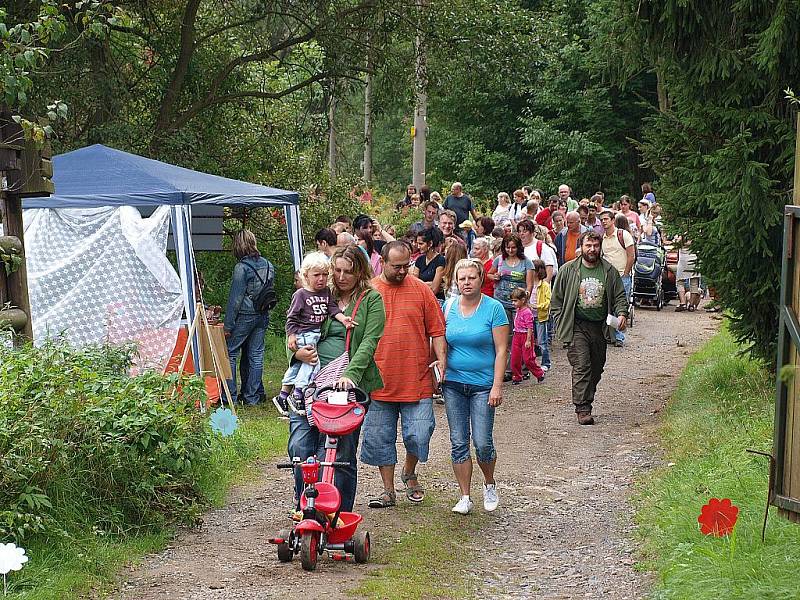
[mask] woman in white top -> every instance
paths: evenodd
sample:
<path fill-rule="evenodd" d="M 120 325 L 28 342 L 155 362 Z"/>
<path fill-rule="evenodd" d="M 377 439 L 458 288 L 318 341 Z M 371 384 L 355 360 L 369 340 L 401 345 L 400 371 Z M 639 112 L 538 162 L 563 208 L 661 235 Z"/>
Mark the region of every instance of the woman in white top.
<path fill-rule="evenodd" d="M 507 219 L 511 218 L 510 214 L 511 202 L 509 195 L 505 192 L 500 192 L 497 196 L 497 207 L 493 210 L 492 219 L 497 223 L 503 218 Z"/>

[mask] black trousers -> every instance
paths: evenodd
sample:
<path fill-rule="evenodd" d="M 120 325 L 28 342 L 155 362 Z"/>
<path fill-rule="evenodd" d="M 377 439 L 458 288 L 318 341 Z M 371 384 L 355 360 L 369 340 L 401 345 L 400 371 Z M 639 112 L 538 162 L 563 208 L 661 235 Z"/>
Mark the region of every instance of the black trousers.
<path fill-rule="evenodd" d="M 567 356 L 572 369 L 572 397 L 576 412 L 591 412 L 597 385 L 601 378 L 606 360 L 607 343 L 604 334 L 604 322 L 595 322 L 575 320 L 572 344 L 568 348 Z"/>

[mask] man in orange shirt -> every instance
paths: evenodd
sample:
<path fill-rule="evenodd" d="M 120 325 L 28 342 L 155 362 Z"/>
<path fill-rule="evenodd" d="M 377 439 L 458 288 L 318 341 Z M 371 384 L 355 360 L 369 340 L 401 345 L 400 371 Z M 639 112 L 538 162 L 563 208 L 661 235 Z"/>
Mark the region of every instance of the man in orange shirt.
<path fill-rule="evenodd" d="M 577 211 L 571 211 L 566 214 L 566 228 L 557 235 L 554 241 L 556 248 L 556 253 L 559 267 L 575 258 L 580 254 L 579 250 L 580 246 L 579 238 L 582 233 L 590 228 L 581 224 L 580 215 Z"/>
<path fill-rule="evenodd" d="M 382 250 L 383 273 L 372 280 L 373 286 L 382 296 L 386 313 L 386 324 L 375 354 L 375 361 L 381 373 L 385 387 L 370 394 L 372 401 L 364 421 L 361 459 L 364 463 L 379 467 L 384 488 L 383 492 L 369 501 L 370 508 L 383 508 L 396 505 L 395 479 L 397 424 L 399 417 L 406 456 L 401 475 L 409 501 L 420 503 L 424 497 L 424 490 L 419 484 L 416 469 L 418 462 L 427 462 L 430 441 L 435 425 L 433 402 L 434 381 L 431 366 L 431 344 L 437 360 L 439 372 L 444 374 L 446 366 L 445 324 L 440 306 L 429 286 L 415 277 L 407 277 L 411 254 L 410 249 L 404 242 L 394 241 L 386 244 Z"/>

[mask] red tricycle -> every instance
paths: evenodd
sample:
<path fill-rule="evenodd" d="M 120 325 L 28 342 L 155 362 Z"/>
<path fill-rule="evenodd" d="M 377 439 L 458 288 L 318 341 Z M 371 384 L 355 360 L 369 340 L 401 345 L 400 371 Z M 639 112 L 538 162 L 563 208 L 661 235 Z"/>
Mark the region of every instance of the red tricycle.
<path fill-rule="evenodd" d="M 301 469 L 304 486 L 299 503 L 302 519 L 295 523 L 292 529 L 281 530 L 277 536 L 268 540 L 277 545 L 278 558 L 282 562 L 290 562 L 295 554 L 300 554 L 302 567 L 307 571 L 315 570 L 319 554 L 328 551 L 335 560 L 347 560 L 352 556 L 358 564 L 368 562 L 370 555 L 370 536 L 368 532 L 355 532 L 363 518 L 360 514 L 341 511 L 341 494 L 334 484 L 334 468 L 348 467 L 349 463 L 335 461 L 339 438 L 356 430 L 364 419 L 369 399 L 366 393 L 357 387 L 341 392 L 330 386 L 314 389 L 307 417 L 326 436 L 324 461 L 319 461 L 316 456 L 309 457 L 305 462 L 296 457 L 291 462 L 278 464 L 279 469 Z M 322 476 L 320 481 L 320 467 L 322 467 Z"/>

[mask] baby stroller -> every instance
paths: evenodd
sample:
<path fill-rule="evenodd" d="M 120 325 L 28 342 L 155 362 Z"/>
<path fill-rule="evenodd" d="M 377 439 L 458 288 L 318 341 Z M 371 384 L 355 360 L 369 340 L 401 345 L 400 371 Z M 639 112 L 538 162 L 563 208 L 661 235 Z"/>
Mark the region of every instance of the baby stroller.
<path fill-rule="evenodd" d="M 646 243 L 639 243 L 637 256 L 633 271 L 632 303 L 636 306 L 646 303 L 660 311 L 664 304 L 664 292 L 662 284 L 662 278 L 665 265 L 665 253 L 662 247 Z"/>

